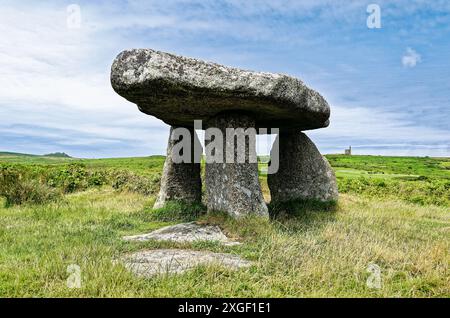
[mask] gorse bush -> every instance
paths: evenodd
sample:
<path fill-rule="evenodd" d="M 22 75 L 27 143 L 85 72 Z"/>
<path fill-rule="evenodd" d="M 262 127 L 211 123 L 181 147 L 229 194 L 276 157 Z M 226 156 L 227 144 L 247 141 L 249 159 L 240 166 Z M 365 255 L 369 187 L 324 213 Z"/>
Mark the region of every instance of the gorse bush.
<path fill-rule="evenodd" d="M 72 193 L 72 192 L 85 190 L 91 187 L 100 186 L 108 184 L 108 172 L 101 170 L 88 170 L 85 165 L 78 163 L 72 163 L 63 168 L 55 169 L 50 169 L 46 176 L 48 186 L 62 189 L 64 193 Z"/>
<path fill-rule="evenodd" d="M 450 206 L 450 180 L 440 179 L 417 178 L 416 180 L 405 180 L 369 178 L 362 178 L 338 178 L 338 188 L 341 193 L 350 193 L 361 194 L 369 196 L 382 198 L 387 197 L 395 197 L 409 202 L 423 205 L 426 204 L 431 204 L 443 206 Z"/>
<path fill-rule="evenodd" d="M 87 189 L 107 185 L 111 185 L 115 190 L 140 193 L 146 195 L 151 195 L 156 193 L 159 188 L 160 175 L 156 174 L 152 176 L 142 176 L 126 170 L 106 169 L 88 169 L 84 164 L 78 163 L 73 163 L 68 165 L 53 167 L 14 165 L 0 165 L 0 196 L 5 197 L 7 205 L 13 205 L 25 203 L 35 203 L 39 204 L 54 200 L 64 194 L 87 190 Z"/>
<path fill-rule="evenodd" d="M 48 202 L 53 201 L 61 197 L 61 192 L 54 188 L 49 187 L 41 183 L 37 180 L 23 180 L 22 182 L 16 183 L 12 186 L 11 186 L 7 192 L 3 194 L 6 198 L 6 206 L 16 205 L 21 204 L 27 203 L 40 204 Z"/>
<path fill-rule="evenodd" d="M 111 181 L 111 186 L 115 189 L 121 191 L 126 191 L 140 193 L 146 195 L 150 195 L 154 194 L 159 190 L 160 175 L 155 175 L 151 177 L 147 177 L 141 176 L 129 171 L 123 170 L 112 170 L 110 173 L 109 178 Z"/>
<path fill-rule="evenodd" d="M 8 166 L 0 166 L 0 195 L 6 198 L 6 206 L 16 205 L 26 203 L 34 203 L 39 204 L 55 200 L 61 197 L 61 192 L 46 185 L 40 178 L 35 178 L 31 170 L 23 169 L 19 169 Z"/>
<path fill-rule="evenodd" d="M 52 187 L 60 188 L 66 193 L 70 193 L 79 190 L 85 190 L 88 186 L 88 173 L 85 168 L 82 164 L 71 164 L 66 167 L 58 170 L 54 169 L 50 170 L 47 176 L 47 184 Z"/>
<path fill-rule="evenodd" d="M 6 198 L 7 204 L 19 204 L 23 202 L 32 203 L 40 203 L 51 200 L 61 195 L 103 186 L 111 186 L 118 191 L 139 193 L 145 195 L 152 196 L 158 193 L 162 169 L 164 162 L 164 157 L 153 157 L 151 158 L 130 158 L 91 160 L 63 161 L 53 165 L 54 159 L 49 163 L 47 159 L 41 163 L 22 159 L 18 162 L 0 163 L 0 196 Z M 450 206 L 450 176 L 447 169 L 450 165 L 450 159 L 378 157 L 374 156 L 346 156 L 332 155 L 328 157 L 333 167 L 348 168 L 361 173 L 361 177 L 355 177 L 355 173 L 344 174 L 337 172 L 339 192 L 344 193 L 352 193 L 377 198 L 394 198 L 421 205 L 432 204 L 442 206 Z M 272 216 L 289 212 L 290 206 L 279 207 L 271 204 Z M 260 173 L 259 178 L 264 194 L 269 194 L 265 173 Z M 204 165 L 202 165 L 202 177 L 204 182 Z M 265 168 L 261 161 L 260 168 Z M 307 209 L 311 208 L 310 202 Z"/>

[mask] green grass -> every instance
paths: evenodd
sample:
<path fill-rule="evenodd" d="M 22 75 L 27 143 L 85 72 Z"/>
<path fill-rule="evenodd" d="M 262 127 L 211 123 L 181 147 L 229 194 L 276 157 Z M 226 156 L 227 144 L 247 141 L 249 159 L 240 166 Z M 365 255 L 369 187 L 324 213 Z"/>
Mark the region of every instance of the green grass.
<path fill-rule="evenodd" d="M 101 171 L 131 171 L 131 175 L 119 175 L 126 187 L 121 191 L 113 189 L 109 183 L 83 187 L 72 193 L 65 193 L 58 201 L 41 204 L 24 204 L 7 207 L 0 201 L 0 297 L 319 297 L 450 297 L 450 231 L 448 159 L 357 156 L 327 156 L 337 173 L 341 193 L 340 200 L 335 206 L 308 202 L 294 202 L 281 206 L 269 206 L 274 218 L 269 221 L 256 218 L 233 220 L 221 214 L 205 215 L 203 206 L 188 206 L 175 203 L 163 209 L 152 210 L 155 192 L 141 194 L 135 187 L 161 172 L 164 157 L 85 160 L 6 154 L 0 154 L 0 164 L 19 169 L 29 169 L 32 175 L 41 178 L 49 171 L 66 173 L 69 163 L 82 163 L 70 177 Z M 254 262 L 253 267 L 234 272 L 215 266 L 201 267 L 181 275 L 156 277 L 149 279 L 135 278 L 117 261 L 123 254 L 144 249 L 176 247 L 237 254 Z M 121 240 L 121 236 L 144 233 L 171 224 L 188 220 L 219 225 L 228 236 L 241 241 L 243 245 L 226 247 L 211 243 L 182 244 L 154 242 L 128 242 Z M 72 264 L 80 265 L 82 277 L 82 289 L 70 289 L 66 287 L 67 267 Z M 373 262 L 381 268 L 382 289 L 369 289 L 365 283 L 370 274 L 366 269 Z M 260 179 L 265 197 L 269 198 L 266 178 L 262 175 Z M 85 182 L 84 176 L 74 181 Z M 60 187 L 55 177 L 55 186 Z"/>
<path fill-rule="evenodd" d="M 156 221 L 150 207 L 153 200 L 139 194 L 121 193 L 106 188 L 68 195 L 64 201 L 38 206 L 24 206 L 0 209 L 0 297 L 215 297 L 314 297 L 319 296 L 354 297 L 450 297 L 449 249 L 450 220 L 446 209 L 437 207 L 423 207 L 398 201 L 379 201 L 350 195 L 343 195 L 334 210 L 301 206 L 296 217 L 280 217 L 271 221 L 252 218 L 236 221 L 221 215 L 200 216 L 200 222 L 218 224 L 230 236 L 243 242 L 242 246 L 226 247 L 215 244 L 182 244 L 147 242 L 123 242 L 121 236 L 146 232 L 173 223 Z M 251 268 L 233 272 L 216 266 L 199 268 L 185 274 L 144 279 L 133 277 L 119 262 L 113 262 L 125 253 L 145 249 L 173 247 L 234 253 L 255 262 Z M 372 262 L 380 266 L 382 275 L 382 287 L 379 291 L 366 287 L 367 267 Z M 67 266 L 72 264 L 80 265 L 82 277 L 82 289 L 66 288 Z"/>
<path fill-rule="evenodd" d="M 0 152 L 0 163 L 7 164 L 16 164 L 38 166 L 64 166 L 68 164 L 78 163 L 82 164 L 91 169 L 125 169 L 144 175 L 151 175 L 160 171 L 165 159 L 166 158 L 163 156 L 135 157 L 125 158 L 91 159 L 63 158 L 65 157 L 52 157 L 10 153 Z"/>
<path fill-rule="evenodd" d="M 344 176 L 351 177 L 362 174 L 369 177 L 375 177 L 398 178 L 403 179 L 406 177 L 417 177 L 422 176 L 430 178 L 443 178 L 450 179 L 450 158 L 411 157 L 366 156 L 325 155 L 330 163 L 336 171 L 338 176 Z"/>
<path fill-rule="evenodd" d="M 150 208 L 148 212 L 152 215 L 153 220 L 165 221 L 169 221 L 189 222 L 197 220 L 201 215 L 205 213 L 206 208 L 203 204 L 195 203 L 188 203 L 172 201 L 165 204 L 163 208 L 154 209 Z"/>
<path fill-rule="evenodd" d="M 10 163 L 31 164 L 31 165 L 38 164 L 46 165 L 51 164 L 58 164 L 67 163 L 75 160 L 71 158 L 53 157 L 34 155 L 16 153 L 6 152 L 0 152 L 0 162 L 6 163 Z"/>

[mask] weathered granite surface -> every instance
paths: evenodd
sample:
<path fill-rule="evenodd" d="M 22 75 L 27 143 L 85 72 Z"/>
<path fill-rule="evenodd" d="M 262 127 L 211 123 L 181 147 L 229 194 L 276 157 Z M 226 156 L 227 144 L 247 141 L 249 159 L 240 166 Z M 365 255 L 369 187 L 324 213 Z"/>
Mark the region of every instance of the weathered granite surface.
<path fill-rule="evenodd" d="M 298 199 L 314 199 L 322 201 L 332 201 L 338 199 L 338 192 L 336 180 L 334 173 L 328 162 L 320 153 L 315 145 L 305 134 L 298 131 L 285 131 L 280 132 L 275 142 L 279 142 L 279 169 L 277 173 L 273 174 L 268 174 L 268 185 L 270 190 L 272 202 L 283 202 Z M 271 156 L 275 155 L 271 152 Z"/>
<path fill-rule="evenodd" d="M 157 117 L 170 125 L 181 126 L 192 126 L 195 119 L 207 120 L 222 112 L 233 111 L 241 111 L 250 113 L 254 119 L 256 127 L 293 127 L 303 130 L 321 128 L 329 125 L 330 106 L 319 93 L 309 88 L 300 80 L 286 75 L 248 71 L 191 58 L 184 57 L 149 49 L 131 49 L 119 54 L 112 65 L 111 76 L 112 86 L 117 93 L 137 105 L 142 112 Z"/>
<path fill-rule="evenodd" d="M 191 243 L 197 241 L 205 241 L 218 242 L 227 246 L 239 245 L 240 243 L 229 239 L 221 230 L 218 226 L 206 225 L 200 225 L 194 222 L 185 223 L 164 227 L 146 234 L 137 235 L 124 237 L 124 240 L 131 241 L 146 241 L 151 240 L 164 241 L 168 241 L 180 243 Z"/>
<path fill-rule="evenodd" d="M 252 263 L 237 256 L 229 254 L 217 253 L 206 251 L 199 251 L 175 249 L 163 249 L 159 250 L 150 250 L 137 252 L 123 257 L 123 265 L 137 276 L 146 277 L 151 277 L 155 275 L 170 274 L 180 274 L 201 265 L 218 265 L 233 270 L 249 267 Z"/>
<path fill-rule="evenodd" d="M 167 150 L 167 156 L 164 164 L 159 194 L 153 208 L 162 208 L 166 202 L 173 200 L 188 202 L 201 202 L 201 187 L 202 189 L 200 172 L 201 168 L 199 163 L 195 163 L 194 159 L 194 144 L 201 144 L 193 128 L 189 128 L 191 136 L 190 145 L 192 150 L 191 155 L 191 163 L 174 163 L 173 158 L 175 154 L 174 145 L 178 142 L 171 137 L 173 132 L 176 127 L 171 126 Z M 200 158 L 195 161 L 200 162 Z"/>
<path fill-rule="evenodd" d="M 208 150 L 206 154 L 205 179 L 208 211 L 223 211 L 235 217 L 239 217 L 251 214 L 256 214 L 264 217 L 268 217 L 268 210 L 263 197 L 258 177 L 258 165 L 256 159 L 253 163 L 250 156 L 251 151 L 256 152 L 255 148 L 256 146 L 255 142 L 250 142 L 250 138 L 236 138 L 236 143 L 232 144 L 233 140 L 226 140 L 226 129 L 236 127 L 245 128 L 254 126 L 254 122 L 252 118 L 241 114 L 224 114 L 209 121 L 208 125 L 217 128 L 222 132 L 224 139 L 222 151 L 224 160 L 226 160 L 227 154 L 227 148 L 231 150 L 234 163 L 211 163 L 209 157 Z M 245 147 L 245 155 L 243 163 L 238 163 L 238 158 L 237 149 Z M 208 149 L 210 141 L 206 140 L 206 149 Z"/>
<path fill-rule="evenodd" d="M 282 131 L 278 138 L 280 153 L 280 168 L 276 174 L 269 174 L 268 181 L 272 198 L 275 202 L 296 199 L 315 199 L 323 201 L 336 200 L 338 195 L 335 176 L 328 163 L 321 155 L 309 138 L 300 131 L 325 127 L 329 125 L 330 107 L 320 94 L 306 86 L 301 80 L 285 75 L 249 71 L 148 49 L 135 49 L 121 52 L 114 61 L 111 71 L 111 85 L 117 93 L 137 105 L 142 112 L 157 117 L 173 127 L 193 127 L 195 120 L 203 120 L 208 128 L 218 128 L 225 138 L 227 128 L 278 128 Z M 208 210 L 225 211 L 236 218 L 252 213 L 268 218 L 268 211 L 262 195 L 258 179 L 258 165 L 247 158 L 256 146 L 254 140 L 244 139 L 243 143 L 246 149 L 244 162 L 208 162 L 214 155 L 207 153 L 205 178 Z M 169 140 L 167 156 L 161 183 L 161 189 L 155 207 L 160 207 L 170 200 L 194 201 L 201 202 L 200 164 L 174 163 L 172 159 L 175 145 L 173 140 Z M 230 154 L 236 158 L 243 153 L 235 149 L 229 150 L 230 141 L 225 139 L 221 150 L 226 158 Z M 192 142 L 197 142 L 196 136 Z"/>

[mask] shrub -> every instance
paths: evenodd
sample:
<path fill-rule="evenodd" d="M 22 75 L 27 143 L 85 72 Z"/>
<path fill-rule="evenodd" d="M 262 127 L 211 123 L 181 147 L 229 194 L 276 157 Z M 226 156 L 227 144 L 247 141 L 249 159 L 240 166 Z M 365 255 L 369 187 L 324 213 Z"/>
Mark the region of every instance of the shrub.
<path fill-rule="evenodd" d="M 72 192 L 85 190 L 92 187 L 101 186 L 108 184 L 109 173 L 104 170 L 88 170 L 84 164 L 74 163 L 61 168 L 53 168 L 46 172 L 43 177 L 46 179 L 47 185 L 56 188 L 60 188 L 65 193 L 72 193 Z"/>
<path fill-rule="evenodd" d="M 150 195 L 154 194 L 158 191 L 159 187 L 160 176 L 156 175 L 151 177 L 147 177 L 141 176 L 129 171 L 119 170 L 113 170 L 110 174 L 109 179 L 113 188 L 120 191 L 126 191 L 140 193 L 146 195 Z"/>
<path fill-rule="evenodd" d="M 424 205 L 431 204 L 446 206 L 450 205 L 450 180 L 426 178 L 418 178 L 411 180 L 398 180 L 362 178 L 339 178 L 338 183 L 339 191 L 343 193 L 353 193 L 382 198 L 385 197 L 395 197 L 412 203 Z"/>
<path fill-rule="evenodd" d="M 6 198 L 6 206 L 16 205 L 21 204 L 27 203 L 38 204 L 46 203 L 60 198 L 61 194 L 57 189 L 51 188 L 44 184 L 43 184 L 36 180 L 25 180 L 21 182 L 17 182 L 10 189 L 5 196 Z"/>
<path fill-rule="evenodd" d="M 160 175 L 156 174 L 149 176 L 142 176 L 126 170 L 88 169 L 84 164 L 77 163 L 74 163 L 62 166 L 30 166 L 17 164 L 9 165 L 0 165 L 0 196 L 5 196 L 7 205 L 18 204 L 29 202 L 42 203 L 48 201 L 65 193 L 71 193 L 105 185 L 110 185 L 115 189 L 119 191 L 126 191 L 140 193 L 146 195 L 153 195 L 158 191 L 159 187 Z"/>
<path fill-rule="evenodd" d="M 7 166 L 0 166 L 0 195 L 6 198 L 6 206 L 19 205 L 17 204 L 29 203 L 40 204 L 55 200 L 61 196 L 61 193 L 55 189 L 52 189 L 40 180 L 33 177 L 32 172 L 26 169 L 19 169 Z"/>
<path fill-rule="evenodd" d="M 105 171 L 94 171 L 89 173 L 87 181 L 88 185 L 88 187 L 102 186 L 108 184 L 108 173 Z"/>
<path fill-rule="evenodd" d="M 88 173 L 85 166 L 82 164 L 77 163 L 73 163 L 61 169 L 52 169 L 46 177 L 48 185 L 55 188 L 61 188 L 64 193 L 70 193 L 74 192 L 78 190 L 83 190 L 88 188 Z"/>

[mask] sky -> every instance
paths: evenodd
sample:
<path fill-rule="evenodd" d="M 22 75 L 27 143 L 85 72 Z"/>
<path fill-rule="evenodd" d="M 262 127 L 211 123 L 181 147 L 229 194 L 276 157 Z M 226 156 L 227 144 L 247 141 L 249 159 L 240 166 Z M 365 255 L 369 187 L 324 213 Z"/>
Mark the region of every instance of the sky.
<path fill-rule="evenodd" d="M 140 113 L 136 106 L 117 95 L 112 89 L 109 80 L 111 64 L 119 52 L 132 48 L 150 48 L 251 70 L 288 74 L 299 78 L 326 98 L 332 108 L 329 128 L 306 132 L 323 153 L 341 153 L 351 144 L 354 154 L 429 156 L 450 156 L 450 0 L 374 0 L 366 1 L 310 0 L 300 1 L 238 0 L 90 1 L 0 1 L 0 150 L 36 154 L 65 152 L 73 156 L 87 158 L 142 156 L 165 153 L 169 127 L 157 118 Z M 380 28 L 370 28 L 374 12 L 367 9 L 373 3 L 380 9 Z M 260 147 L 260 153 L 268 153 L 269 146 Z"/>

